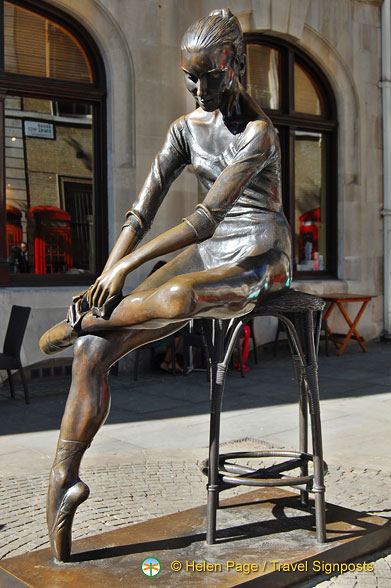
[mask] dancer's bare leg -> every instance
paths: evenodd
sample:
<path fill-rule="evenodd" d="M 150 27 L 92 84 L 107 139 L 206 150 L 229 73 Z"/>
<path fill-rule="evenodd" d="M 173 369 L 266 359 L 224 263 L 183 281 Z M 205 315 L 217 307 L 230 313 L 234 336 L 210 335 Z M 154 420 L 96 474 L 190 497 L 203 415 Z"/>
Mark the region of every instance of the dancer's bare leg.
<path fill-rule="evenodd" d="M 62 561 L 68 561 L 71 549 L 71 531 L 74 514 L 78 506 L 88 497 L 89 491 L 86 485 L 79 479 L 79 468 L 82 457 L 96 433 L 107 417 L 110 406 L 110 395 L 107 376 L 109 368 L 125 354 L 143 344 L 166 336 L 181 328 L 184 324 L 178 323 L 156 329 L 103 331 L 95 334 L 75 337 L 74 358 L 72 372 L 72 382 L 62 421 L 55 459 L 51 470 L 47 501 L 47 520 L 51 544 L 55 557 Z M 43 351 L 52 352 L 50 336 L 70 324 L 64 320 L 42 336 L 40 344 Z M 169 263 L 165 274 L 159 278 L 159 272 L 148 278 L 143 287 L 157 287 L 175 272 Z M 106 321 L 101 320 L 102 329 L 106 326 Z M 58 346 L 55 351 L 62 350 Z M 191 264 L 194 268 L 195 260 Z"/>
<path fill-rule="evenodd" d="M 81 324 L 81 333 L 91 333 L 124 328 L 142 329 L 147 328 L 155 329 L 170 323 L 197 317 L 205 317 L 212 316 L 223 319 L 243 315 L 251 311 L 260 301 L 274 292 L 283 289 L 290 276 L 289 260 L 285 254 L 270 250 L 258 258 L 262 260 L 261 267 L 252 267 L 250 262 L 246 268 L 242 265 L 222 266 L 208 270 L 176 275 L 157 287 L 147 288 L 152 284 L 148 279 L 144 284 L 145 289 L 140 287 L 122 300 L 113 311 L 109 319 L 104 319 L 94 316 L 91 311 L 83 317 Z M 78 335 L 65 321 L 50 329 L 42 338 L 40 344 L 43 351 L 50 353 L 51 344 L 57 350 L 74 342 Z M 158 272 L 161 279 L 164 275 L 165 266 Z M 268 263 L 269 256 L 273 259 Z"/>
<path fill-rule="evenodd" d="M 108 384 L 107 373 L 111 365 L 130 350 L 152 340 L 158 339 L 175 331 L 182 326 L 180 323 L 152 331 L 148 330 L 107 332 L 103 334 L 81 336 L 75 345 L 72 373 L 72 382 L 62 421 L 56 455 L 50 475 L 47 503 L 47 520 L 50 540 L 55 557 L 62 561 L 68 561 L 71 549 L 71 529 L 74 515 L 78 506 L 88 498 L 89 488 L 79 479 L 79 468 L 82 457 L 96 433 L 107 417 L 110 406 L 110 393 Z"/>
<path fill-rule="evenodd" d="M 217 316 L 223 318 L 242 315 L 250 311 L 263 291 L 268 293 L 281 288 L 290 274 L 283 254 L 280 262 L 263 265 L 264 275 L 250 267 L 222 266 L 213 270 L 179 275 L 156 287 L 147 289 L 139 289 L 121 302 L 108 320 L 94 317 L 90 312 L 82 320 L 82 334 L 76 341 L 72 384 L 62 423 L 59 443 L 51 477 L 48 498 L 48 522 L 53 549 L 57 558 L 64 561 L 69 558 L 71 543 L 71 527 L 74 513 L 78 505 L 88 497 L 88 489 L 77 475 L 82 455 L 108 414 L 110 399 L 106 373 L 111 365 L 126 353 L 147 342 L 161 338 L 181 328 L 188 318 L 195 316 Z M 153 286 L 158 282 L 150 280 L 146 286 Z"/>

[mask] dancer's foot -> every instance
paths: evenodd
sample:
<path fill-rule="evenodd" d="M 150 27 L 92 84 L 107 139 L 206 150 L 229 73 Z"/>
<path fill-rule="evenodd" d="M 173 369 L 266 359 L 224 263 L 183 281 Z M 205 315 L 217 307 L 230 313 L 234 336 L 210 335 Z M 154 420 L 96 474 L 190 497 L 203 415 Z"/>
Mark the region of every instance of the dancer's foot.
<path fill-rule="evenodd" d="M 71 535 L 73 519 L 78 506 L 89 497 L 89 488 L 80 480 L 78 473 L 81 459 L 89 443 L 59 439 L 55 460 L 51 469 L 47 499 L 47 522 L 50 540 L 53 552 L 57 559 L 64 562 L 68 560 L 71 552 Z"/>
<path fill-rule="evenodd" d="M 50 485 L 48 496 L 47 513 L 47 520 L 49 533 L 49 537 L 53 553 L 56 559 L 63 562 L 68 561 L 71 553 L 72 531 L 72 526 L 73 520 L 77 507 L 89 497 L 89 489 L 87 485 L 79 479 L 71 486 L 67 489 L 61 488 L 54 488 Z"/>
<path fill-rule="evenodd" d="M 40 338 L 39 345 L 42 352 L 49 355 L 57 353 L 68 347 L 74 343 L 78 336 L 76 331 L 66 319 L 47 330 Z"/>

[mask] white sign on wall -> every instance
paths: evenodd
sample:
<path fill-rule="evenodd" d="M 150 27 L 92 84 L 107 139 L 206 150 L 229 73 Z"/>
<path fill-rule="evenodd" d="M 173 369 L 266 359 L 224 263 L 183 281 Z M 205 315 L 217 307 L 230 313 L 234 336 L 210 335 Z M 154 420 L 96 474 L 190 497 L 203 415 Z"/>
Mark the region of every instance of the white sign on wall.
<path fill-rule="evenodd" d="M 41 138 L 46 139 L 54 139 L 54 125 L 50 123 L 35 121 L 29 121 L 25 120 L 24 125 L 25 135 L 31 137 Z"/>

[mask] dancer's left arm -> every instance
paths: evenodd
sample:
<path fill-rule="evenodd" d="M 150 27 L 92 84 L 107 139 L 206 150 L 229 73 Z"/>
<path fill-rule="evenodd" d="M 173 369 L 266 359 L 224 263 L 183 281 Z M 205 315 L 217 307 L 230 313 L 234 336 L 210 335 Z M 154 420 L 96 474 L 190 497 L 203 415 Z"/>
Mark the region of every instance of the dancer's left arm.
<path fill-rule="evenodd" d="M 89 290 L 88 295 L 90 306 L 101 308 L 107 299 L 119 293 L 123 286 L 127 275 L 147 261 L 167 254 L 194 243 L 203 241 L 212 236 L 217 226 L 236 201 L 253 176 L 260 171 L 267 161 L 275 146 L 270 135 L 269 125 L 264 121 L 254 121 L 244 135 L 242 145 L 237 155 L 227 168 L 221 173 L 208 193 L 203 203 L 197 206 L 195 211 L 180 224 L 168 230 L 115 263 L 108 271 L 104 271 Z"/>

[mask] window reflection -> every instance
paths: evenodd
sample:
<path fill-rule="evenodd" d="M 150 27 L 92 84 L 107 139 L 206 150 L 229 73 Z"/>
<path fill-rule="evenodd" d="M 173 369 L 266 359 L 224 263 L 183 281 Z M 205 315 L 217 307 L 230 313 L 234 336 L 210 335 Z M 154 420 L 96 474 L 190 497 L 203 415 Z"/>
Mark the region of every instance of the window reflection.
<path fill-rule="evenodd" d="M 246 48 L 247 54 L 247 90 L 254 100 L 264 108 L 271 109 L 280 109 L 280 104 L 279 66 L 279 52 L 266 46 L 255 44 L 248 44 Z"/>
<path fill-rule="evenodd" d="M 294 66 L 294 77 L 295 97 L 294 102 L 295 106 L 294 108 L 296 112 L 298 112 L 316 115 L 324 115 L 319 97 L 319 92 L 314 82 L 306 71 L 296 62 Z"/>
<path fill-rule="evenodd" d="M 74 106 L 71 102 L 64 106 L 65 114 L 57 114 L 60 110 L 47 100 L 13 97 L 7 97 L 6 102 L 5 132 L 6 136 L 6 199 L 8 268 L 10 273 L 63 274 L 95 272 L 95 238 L 93 184 L 93 159 L 92 118 L 90 105 Z"/>
<path fill-rule="evenodd" d="M 297 271 L 323 271 L 326 266 L 326 228 L 325 224 L 326 214 L 326 192 L 324 166 L 325 162 L 325 143 L 323 134 L 315 132 L 295 131 L 295 258 Z"/>

